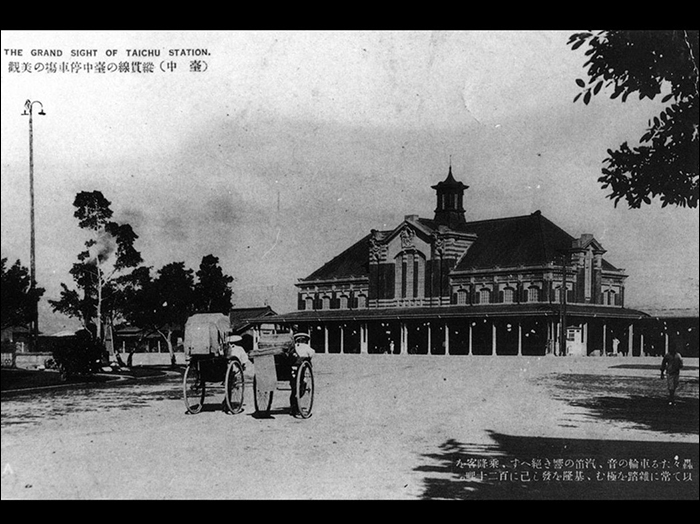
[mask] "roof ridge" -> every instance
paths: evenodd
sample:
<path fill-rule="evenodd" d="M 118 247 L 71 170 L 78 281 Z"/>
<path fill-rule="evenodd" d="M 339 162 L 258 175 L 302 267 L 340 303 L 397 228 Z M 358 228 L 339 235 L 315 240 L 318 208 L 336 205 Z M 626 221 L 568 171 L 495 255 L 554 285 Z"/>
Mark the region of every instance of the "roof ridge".
<path fill-rule="evenodd" d="M 311 273 L 306 277 L 300 280 L 309 280 L 311 276 L 323 270 L 337 260 L 345 256 L 353 249 L 354 249 L 363 242 L 367 241 L 372 234 L 373 233 L 369 233 L 354 243 L 337 255 L 323 264 Z"/>

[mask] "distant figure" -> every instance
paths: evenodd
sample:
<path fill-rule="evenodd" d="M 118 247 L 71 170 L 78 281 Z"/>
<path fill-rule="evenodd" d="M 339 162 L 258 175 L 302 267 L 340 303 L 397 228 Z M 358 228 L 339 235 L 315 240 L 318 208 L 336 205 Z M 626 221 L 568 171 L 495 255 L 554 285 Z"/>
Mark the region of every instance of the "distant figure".
<path fill-rule="evenodd" d="M 619 339 L 615 338 L 614 337 L 612 341 L 613 351 L 613 355 L 617 355 L 618 353 L 618 347 L 620 342 Z"/>
<path fill-rule="evenodd" d="M 394 354 L 395 349 L 395 345 L 393 340 L 391 340 L 389 346 L 389 352 L 390 354 Z"/>
<path fill-rule="evenodd" d="M 675 392 L 678 386 L 680 371 L 683 366 L 683 360 L 675 345 L 673 345 L 663 357 L 660 370 L 662 380 L 666 376 L 669 399 L 669 405 L 673 405 L 675 402 Z"/>

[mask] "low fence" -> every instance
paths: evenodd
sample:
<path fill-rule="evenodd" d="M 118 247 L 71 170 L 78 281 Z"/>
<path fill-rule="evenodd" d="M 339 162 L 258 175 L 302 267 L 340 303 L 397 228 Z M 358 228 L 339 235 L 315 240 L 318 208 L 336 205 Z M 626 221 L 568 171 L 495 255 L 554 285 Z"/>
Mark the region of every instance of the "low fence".
<path fill-rule="evenodd" d="M 36 353 L 15 353 L 14 358 L 14 367 L 25 369 L 39 369 L 44 367 L 47 360 L 53 358 L 52 352 L 38 352 Z"/>
<path fill-rule="evenodd" d="M 13 367 L 31 370 L 44 368 L 47 360 L 53 357 L 51 352 L 23 353 L 9 353 L 2 352 L 2 367 Z M 132 366 L 166 366 L 171 364 L 170 353 L 133 353 Z M 176 364 L 186 364 L 184 353 L 175 353 Z M 122 359 L 125 363 L 128 355 L 121 354 Z"/>

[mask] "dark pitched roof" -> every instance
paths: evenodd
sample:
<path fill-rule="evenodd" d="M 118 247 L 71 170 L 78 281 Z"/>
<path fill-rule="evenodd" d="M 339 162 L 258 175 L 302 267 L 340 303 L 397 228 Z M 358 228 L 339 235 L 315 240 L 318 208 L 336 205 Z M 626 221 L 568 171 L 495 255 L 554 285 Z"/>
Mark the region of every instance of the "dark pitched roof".
<path fill-rule="evenodd" d="M 273 316 L 277 313 L 268 306 L 263 307 L 243 308 L 235 308 L 229 311 L 229 318 L 232 329 L 235 331 L 239 330 L 251 324 L 254 319 L 259 319 L 263 317 Z"/>
<path fill-rule="evenodd" d="M 469 222 L 458 225 L 457 231 L 467 233 L 475 233 L 478 238 L 459 262 L 454 270 L 486 269 L 497 267 L 536 266 L 546 264 L 555 259 L 562 250 L 571 249 L 574 238 L 537 211 L 529 215 Z M 368 235 L 338 255 L 303 280 L 325 280 L 369 276 L 368 264 L 370 235 Z M 439 224 L 431 219 L 418 218 L 419 223 L 432 230 L 438 230 Z M 618 270 L 613 265 L 603 259 L 603 270 Z"/>
<path fill-rule="evenodd" d="M 483 269 L 496 267 L 533 266 L 543 265 L 555 259 L 561 251 L 571 249 L 574 238 L 537 211 L 529 215 L 469 222 L 459 226 L 459 231 L 477 234 L 477 239 L 454 269 L 456 270 Z M 617 269 L 603 258 L 603 270 L 616 270 Z M 420 221 L 429 227 L 437 227 L 433 220 L 420 219 Z"/>
<path fill-rule="evenodd" d="M 371 235 L 368 234 L 360 240 L 315 271 L 303 280 L 310 280 L 308 281 L 356 277 L 365 277 L 369 275 L 369 240 Z"/>

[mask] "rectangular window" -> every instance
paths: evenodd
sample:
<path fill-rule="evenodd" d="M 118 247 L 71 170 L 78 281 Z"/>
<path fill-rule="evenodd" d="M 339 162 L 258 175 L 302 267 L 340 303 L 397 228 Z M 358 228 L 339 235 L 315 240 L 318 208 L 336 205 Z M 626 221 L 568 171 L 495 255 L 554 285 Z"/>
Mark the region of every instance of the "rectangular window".
<path fill-rule="evenodd" d="M 419 281 L 418 277 L 419 273 L 419 268 L 418 257 L 414 257 L 413 268 L 413 297 L 418 297 L 418 287 Z"/>
<path fill-rule="evenodd" d="M 401 266 L 401 298 L 406 298 L 407 286 L 407 265 L 406 261 L 402 261 Z"/>

